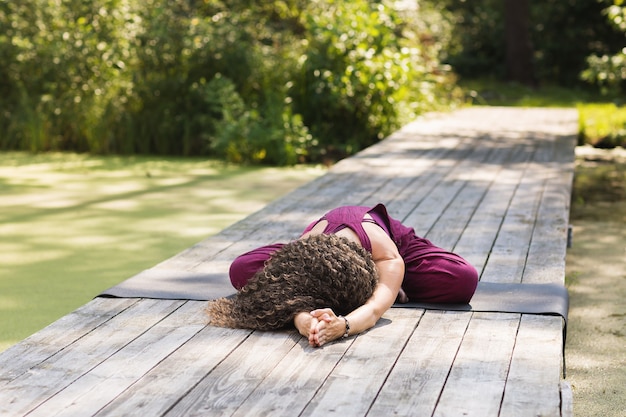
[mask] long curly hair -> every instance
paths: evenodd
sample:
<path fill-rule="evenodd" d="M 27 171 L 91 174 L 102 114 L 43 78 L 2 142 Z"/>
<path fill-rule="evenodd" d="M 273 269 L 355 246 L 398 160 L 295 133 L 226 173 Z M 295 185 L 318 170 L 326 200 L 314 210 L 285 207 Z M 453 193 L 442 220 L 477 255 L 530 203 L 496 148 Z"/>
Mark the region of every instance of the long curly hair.
<path fill-rule="evenodd" d="M 264 268 L 256 273 L 240 291 L 233 298 L 223 298 L 209 302 L 207 313 L 209 317 L 209 324 L 221 327 L 244 328 L 260 330 L 274 330 L 289 326 L 297 313 L 311 311 L 318 308 L 330 308 L 338 314 L 347 314 L 364 303 L 371 297 L 378 281 L 378 273 L 370 253 L 359 245 L 343 237 L 322 234 L 311 236 L 288 243 L 274 253 L 266 263 Z"/>

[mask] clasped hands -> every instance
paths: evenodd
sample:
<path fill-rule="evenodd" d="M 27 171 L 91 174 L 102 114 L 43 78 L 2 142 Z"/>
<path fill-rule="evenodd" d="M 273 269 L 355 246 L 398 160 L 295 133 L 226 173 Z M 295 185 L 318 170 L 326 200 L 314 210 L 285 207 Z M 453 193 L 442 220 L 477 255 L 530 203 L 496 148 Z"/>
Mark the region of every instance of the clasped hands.
<path fill-rule="evenodd" d="M 326 343 L 338 339 L 344 335 L 345 331 L 345 321 L 337 316 L 330 307 L 311 311 L 298 313 L 294 319 L 294 324 L 302 336 L 308 338 L 309 344 L 313 347 L 320 347 Z"/>
<path fill-rule="evenodd" d="M 294 323 L 300 334 L 308 339 L 309 343 L 312 347 L 320 347 L 326 343 L 340 338 L 345 334 L 346 326 L 345 320 L 337 316 L 332 309 L 328 308 L 314 310 L 310 312 L 302 312 L 297 314 L 294 319 Z M 409 300 L 403 289 L 400 289 L 397 295 L 396 302 L 401 303 L 407 303 Z"/>

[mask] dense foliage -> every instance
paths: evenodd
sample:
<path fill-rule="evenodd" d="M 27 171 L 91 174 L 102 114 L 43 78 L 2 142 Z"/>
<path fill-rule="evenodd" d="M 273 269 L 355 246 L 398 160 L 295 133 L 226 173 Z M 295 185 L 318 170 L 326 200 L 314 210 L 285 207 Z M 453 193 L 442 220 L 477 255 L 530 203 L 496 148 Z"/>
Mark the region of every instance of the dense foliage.
<path fill-rule="evenodd" d="M 587 58 L 588 67 L 582 74 L 583 79 L 596 84 L 600 86 L 604 93 L 610 90 L 621 92 L 626 84 L 626 46 L 624 46 L 621 50 L 614 54 L 592 55 Z M 607 16 L 610 23 L 620 32 L 624 34 L 623 45 L 626 45 L 626 0 L 613 0 L 613 4 L 606 8 L 604 12 Z M 626 130 L 626 123 L 624 126 Z"/>
<path fill-rule="evenodd" d="M 455 92 L 449 69 L 439 62 L 439 55 L 448 38 L 449 26 L 427 3 L 417 11 L 397 11 L 384 1 L 287 0 L 267 2 L 244 0 L 22 0 L 0 0 L 0 94 L 0 148 L 38 151 L 69 150 L 103 153 L 132 153 L 186 155 L 210 155 L 235 161 L 285 164 L 345 156 L 380 139 L 417 114 L 450 102 Z"/>
<path fill-rule="evenodd" d="M 534 52 L 534 68 L 538 81 L 570 86 L 580 83 L 580 73 L 587 68 L 587 57 L 591 55 L 610 56 L 623 48 L 625 43 L 624 30 L 617 30 L 606 17 L 605 8 L 614 1 L 616 5 L 624 0 L 546 0 L 530 2 L 530 35 Z M 457 0 L 441 0 L 454 17 L 455 35 L 454 47 L 450 48 L 448 60 L 459 75 L 471 78 L 490 76 L 503 79 L 505 75 L 504 10 L 505 4 L 502 0 L 483 0 L 479 1 Z"/>

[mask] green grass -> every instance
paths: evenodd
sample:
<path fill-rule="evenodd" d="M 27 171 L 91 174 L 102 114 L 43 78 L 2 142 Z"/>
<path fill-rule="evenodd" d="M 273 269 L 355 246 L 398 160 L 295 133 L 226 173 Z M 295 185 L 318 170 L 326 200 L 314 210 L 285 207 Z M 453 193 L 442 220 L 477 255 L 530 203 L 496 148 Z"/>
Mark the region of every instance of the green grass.
<path fill-rule="evenodd" d="M 536 88 L 529 87 L 518 83 L 497 81 L 486 79 L 481 80 L 461 80 L 459 84 L 464 91 L 468 101 L 476 105 L 505 106 L 532 107 L 575 107 L 580 104 L 595 103 L 611 103 L 618 97 L 607 97 L 589 89 L 575 88 L 568 88 L 546 84 Z"/>
<path fill-rule="evenodd" d="M 199 159 L 132 157 L 98 157 L 74 154 L 54 154 L 0 153 L 0 286 L 0 352 L 90 300 L 100 292 L 135 274 L 168 258 L 259 209 L 269 202 L 323 173 L 324 168 L 307 166 L 290 168 L 242 167 Z"/>
<path fill-rule="evenodd" d="M 612 103 L 602 103 L 600 104 L 579 104 L 578 108 L 580 116 L 579 123 L 579 129 L 583 138 L 583 142 L 598 147 L 607 147 L 607 148 L 619 146 L 626 147 L 626 107 L 623 106 L 619 107 Z"/>

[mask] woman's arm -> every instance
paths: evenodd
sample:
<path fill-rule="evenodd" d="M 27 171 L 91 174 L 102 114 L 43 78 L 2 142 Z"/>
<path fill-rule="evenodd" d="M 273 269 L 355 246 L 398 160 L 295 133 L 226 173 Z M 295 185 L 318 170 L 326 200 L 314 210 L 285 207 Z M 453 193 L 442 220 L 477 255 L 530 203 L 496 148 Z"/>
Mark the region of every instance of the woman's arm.
<path fill-rule="evenodd" d="M 372 256 L 378 270 L 379 280 L 373 294 L 365 304 L 348 314 L 345 318 L 349 324 L 349 335 L 358 334 L 374 326 L 380 318 L 391 306 L 398 296 L 404 276 L 404 261 L 399 253 L 395 244 L 387 234 L 377 225 L 370 223 L 362 223 L 372 245 Z M 321 346 L 325 343 L 341 338 L 345 334 L 346 324 L 344 318 L 337 317 L 331 309 L 320 309 L 311 312 L 311 316 L 317 320 L 316 325 L 309 328 L 309 343 L 314 346 Z"/>

